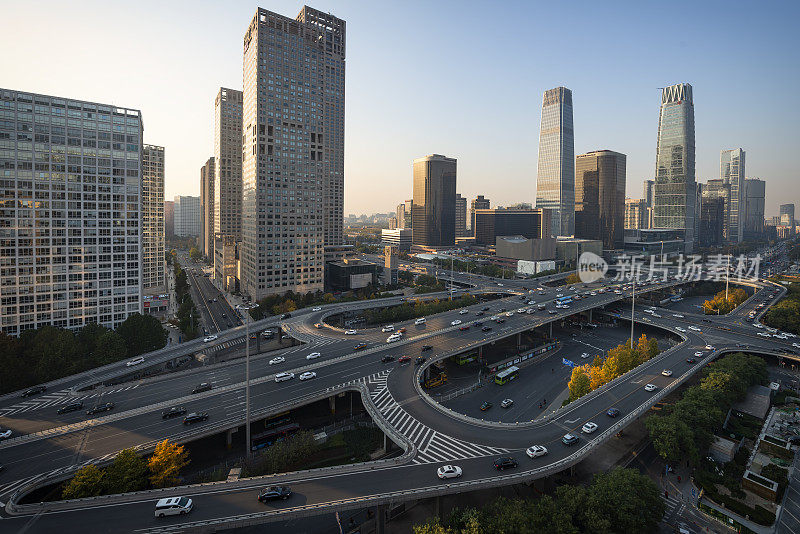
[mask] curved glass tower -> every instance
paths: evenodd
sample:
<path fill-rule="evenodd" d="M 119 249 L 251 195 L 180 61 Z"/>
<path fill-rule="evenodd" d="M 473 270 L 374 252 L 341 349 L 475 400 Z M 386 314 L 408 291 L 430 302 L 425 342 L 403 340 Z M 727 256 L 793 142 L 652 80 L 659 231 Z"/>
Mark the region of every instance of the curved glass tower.
<path fill-rule="evenodd" d="M 550 208 L 552 215 L 552 232 L 554 236 L 563 236 L 574 235 L 575 197 L 573 111 L 571 90 L 564 87 L 558 87 L 544 92 L 541 119 L 537 176 L 536 208 Z"/>

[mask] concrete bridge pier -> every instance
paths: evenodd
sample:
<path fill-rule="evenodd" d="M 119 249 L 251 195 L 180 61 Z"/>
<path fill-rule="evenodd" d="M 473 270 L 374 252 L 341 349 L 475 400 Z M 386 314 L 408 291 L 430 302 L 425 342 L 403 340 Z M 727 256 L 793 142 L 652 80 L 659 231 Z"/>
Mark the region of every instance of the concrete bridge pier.
<path fill-rule="evenodd" d="M 552 339 L 553 335 L 553 324 L 551 321 L 549 324 L 549 338 Z"/>
<path fill-rule="evenodd" d="M 593 309 L 589 309 L 588 314 L 588 321 L 591 322 L 592 322 L 592 313 Z"/>
<path fill-rule="evenodd" d="M 375 534 L 386 534 L 386 505 L 379 505 L 376 507 L 375 528 Z"/>
<path fill-rule="evenodd" d="M 442 496 L 437 496 L 433 498 L 433 516 L 442 519 Z"/>
<path fill-rule="evenodd" d="M 232 436 L 237 430 L 237 428 L 233 428 L 226 431 L 226 445 L 227 449 L 231 449 L 232 447 Z"/>
<path fill-rule="evenodd" d="M 385 453 L 387 453 L 394 449 L 394 444 L 393 442 L 385 432 L 383 435 L 383 448 Z"/>
<path fill-rule="evenodd" d="M 516 335 L 516 340 L 517 350 L 519 350 L 521 345 L 521 332 Z"/>
<path fill-rule="evenodd" d="M 336 398 L 335 396 L 332 396 L 328 398 L 329 402 L 329 403 L 331 414 L 335 414 Z"/>

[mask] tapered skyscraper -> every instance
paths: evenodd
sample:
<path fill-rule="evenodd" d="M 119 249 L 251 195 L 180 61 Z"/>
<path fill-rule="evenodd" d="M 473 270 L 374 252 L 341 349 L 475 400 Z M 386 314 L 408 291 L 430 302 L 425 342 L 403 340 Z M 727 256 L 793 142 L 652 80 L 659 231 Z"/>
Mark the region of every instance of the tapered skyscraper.
<path fill-rule="evenodd" d="M 564 87 L 558 87 L 546 91 L 543 98 L 539 145 L 537 181 L 536 207 L 550 209 L 552 214 L 552 231 L 554 236 L 574 234 L 574 213 L 575 193 L 573 111 L 571 90 Z"/>
<path fill-rule="evenodd" d="M 745 151 L 740 148 L 728 150 L 722 150 L 720 156 L 720 177 L 725 183 L 730 185 L 730 204 L 726 210 L 727 218 L 724 224 L 726 238 L 729 243 L 738 243 L 743 240 L 745 221 Z"/>
<path fill-rule="evenodd" d="M 696 203 L 695 154 L 695 130 L 692 85 L 683 83 L 663 88 L 659 118 L 654 195 L 654 228 L 683 229 L 686 253 L 693 252 L 697 221 L 695 215 Z"/>

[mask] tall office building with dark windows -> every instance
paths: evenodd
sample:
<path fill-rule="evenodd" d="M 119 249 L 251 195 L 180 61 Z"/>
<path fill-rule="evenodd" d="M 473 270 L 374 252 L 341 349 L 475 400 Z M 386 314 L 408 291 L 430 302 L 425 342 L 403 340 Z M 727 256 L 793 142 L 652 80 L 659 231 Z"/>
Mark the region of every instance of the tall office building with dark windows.
<path fill-rule="evenodd" d="M 220 88 L 215 100 L 215 110 L 213 174 L 214 183 L 212 187 L 214 203 L 213 208 L 213 237 L 230 236 L 236 241 L 241 240 L 242 184 L 242 92 L 234 89 Z"/>
<path fill-rule="evenodd" d="M 553 218 L 551 226 L 553 235 L 558 236 L 574 235 L 575 186 L 574 163 L 574 143 L 572 91 L 564 87 L 558 87 L 546 91 L 543 98 L 540 132 L 537 177 L 536 207 L 549 209 Z"/>
<path fill-rule="evenodd" d="M 215 195 L 214 191 L 215 179 L 215 159 L 212 155 L 201 168 L 200 172 L 201 232 L 200 240 L 203 254 L 208 258 L 213 258 L 214 252 L 214 247 Z"/>
<path fill-rule="evenodd" d="M 662 94 L 659 121 L 656 161 L 656 172 L 653 199 L 653 227 L 660 229 L 680 229 L 683 235 L 686 253 L 693 252 L 696 229 L 699 221 L 696 216 L 695 141 L 694 106 L 691 85 L 682 83 L 664 88 Z"/>
<path fill-rule="evenodd" d="M 413 194 L 412 217 L 412 244 L 427 247 L 443 247 L 454 246 L 456 237 L 455 228 L 457 160 L 436 154 L 413 160 Z"/>
<path fill-rule="evenodd" d="M 339 245 L 342 241 L 345 80 L 345 21 L 307 6 L 293 19 L 259 8 L 248 27 L 243 42 L 243 105 L 242 158 L 243 180 L 242 207 L 241 287 L 243 292 L 256 300 L 273 293 L 322 291 L 324 280 L 324 245 Z"/>
<path fill-rule="evenodd" d="M 765 198 L 765 182 L 757 178 L 745 178 L 745 221 L 744 240 L 760 239 L 763 235 L 764 231 Z"/>
<path fill-rule="evenodd" d="M 576 156 L 575 193 L 575 238 L 602 240 L 604 250 L 623 249 L 624 243 L 626 171 L 626 155 L 608 150 L 599 150 Z"/>
<path fill-rule="evenodd" d="M 746 189 L 745 184 L 745 152 L 740 148 L 729 150 L 723 150 L 720 154 L 720 179 L 730 186 L 730 199 L 726 211 L 727 218 L 724 222 L 726 239 L 730 243 L 739 243 L 743 240 L 745 221 Z"/>
<path fill-rule="evenodd" d="M 162 293 L 166 292 L 165 264 L 164 190 L 165 176 L 165 154 L 164 147 L 151 145 L 143 145 L 142 156 L 142 201 L 141 205 L 142 249 L 142 285 L 144 290 L 157 290 Z"/>
<path fill-rule="evenodd" d="M 11 90 L 0 89 L 0 166 L 3 170 L 0 180 L 0 298 L 0 330 L 11 335 L 48 325 L 76 329 L 92 322 L 114 329 L 131 314 L 142 310 L 142 243 L 141 238 L 142 174 L 142 119 L 139 110 Z"/>

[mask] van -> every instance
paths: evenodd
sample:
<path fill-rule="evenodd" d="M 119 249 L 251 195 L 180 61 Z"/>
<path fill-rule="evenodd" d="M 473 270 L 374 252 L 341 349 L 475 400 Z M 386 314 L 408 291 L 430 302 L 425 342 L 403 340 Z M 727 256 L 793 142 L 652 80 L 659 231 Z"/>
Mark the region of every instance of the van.
<path fill-rule="evenodd" d="M 294 378 L 294 373 L 288 372 L 283 372 L 275 375 L 275 382 L 280 382 L 290 380 Z"/>
<path fill-rule="evenodd" d="M 415 320 L 415 325 L 421 325 L 426 323 L 426 318 L 422 317 Z"/>
<path fill-rule="evenodd" d="M 172 497 L 158 500 L 155 509 L 155 517 L 160 518 L 171 515 L 184 515 L 192 510 L 193 506 L 193 500 L 185 497 Z"/>

